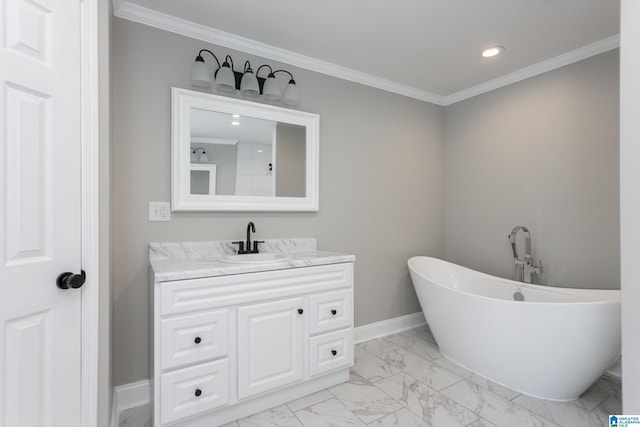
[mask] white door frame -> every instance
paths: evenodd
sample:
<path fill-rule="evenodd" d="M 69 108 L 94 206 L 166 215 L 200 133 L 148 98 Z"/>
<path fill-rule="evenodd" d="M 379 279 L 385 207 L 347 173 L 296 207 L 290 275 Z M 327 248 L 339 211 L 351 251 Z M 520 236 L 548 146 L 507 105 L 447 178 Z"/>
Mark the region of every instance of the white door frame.
<path fill-rule="evenodd" d="M 82 329 L 81 333 L 82 345 L 82 404 L 82 426 L 94 426 L 98 425 L 99 367 L 99 343 L 100 339 L 99 314 L 99 286 L 109 286 L 109 284 L 100 284 L 99 223 L 99 179 L 100 173 L 99 150 L 99 128 L 98 29 L 98 0 L 80 0 L 81 40 L 81 76 L 82 116 L 79 121 L 81 126 L 82 172 L 82 265 L 87 274 L 86 282 L 82 289 Z"/>

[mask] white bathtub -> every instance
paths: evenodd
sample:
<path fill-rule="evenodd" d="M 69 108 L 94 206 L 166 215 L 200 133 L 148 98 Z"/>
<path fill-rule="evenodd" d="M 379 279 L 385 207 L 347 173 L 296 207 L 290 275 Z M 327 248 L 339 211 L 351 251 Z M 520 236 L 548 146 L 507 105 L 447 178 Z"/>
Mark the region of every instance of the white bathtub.
<path fill-rule="evenodd" d="M 515 390 L 529 395 L 551 400 L 572 400 L 578 398 L 619 357 L 621 344 L 620 291 L 560 288 L 526 284 L 488 275 L 434 258 L 418 256 L 409 259 L 408 265 L 413 283 L 426 319 L 443 355 L 457 363 L 481 375 Z M 512 295 L 520 289 L 525 301 L 515 301 Z"/>

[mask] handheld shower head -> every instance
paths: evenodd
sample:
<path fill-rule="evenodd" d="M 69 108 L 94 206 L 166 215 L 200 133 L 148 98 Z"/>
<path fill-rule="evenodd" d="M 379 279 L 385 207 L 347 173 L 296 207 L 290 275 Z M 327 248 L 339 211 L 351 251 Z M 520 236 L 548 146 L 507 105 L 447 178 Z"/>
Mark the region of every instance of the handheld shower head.
<path fill-rule="evenodd" d="M 508 237 L 512 247 L 514 259 L 519 259 L 517 247 L 516 242 L 516 237 L 519 231 L 523 231 L 526 235 L 526 255 L 530 256 L 530 249 L 531 245 L 530 240 L 530 233 L 527 227 L 523 226 L 515 226 Z"/>

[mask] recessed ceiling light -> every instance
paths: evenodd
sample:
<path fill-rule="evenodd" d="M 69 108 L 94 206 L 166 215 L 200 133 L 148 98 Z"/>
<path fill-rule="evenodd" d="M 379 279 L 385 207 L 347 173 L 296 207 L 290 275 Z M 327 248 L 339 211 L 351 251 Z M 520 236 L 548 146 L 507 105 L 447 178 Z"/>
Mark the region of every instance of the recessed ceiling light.
<path fill-rule="evenodd" d="M 241 117 L 240 115 L 236 114 L 232 114 L 232 117 L 235 119 L 237 119 Z"/>
<path fill-rule="evenodd" d="M 231 125 L 235 126 L 239 126 L 240 124 L 240 122 L 236 120 L 235 120 L 231 122 Z"/>
<path fill-rule="evenodd" d="M 482 56 L 486 58 L 493 57 L 500 54 L 500 53 L 504 52 L 505 48 L 501 46 L 494 46 L 486 49 L 482 51 Z"/>

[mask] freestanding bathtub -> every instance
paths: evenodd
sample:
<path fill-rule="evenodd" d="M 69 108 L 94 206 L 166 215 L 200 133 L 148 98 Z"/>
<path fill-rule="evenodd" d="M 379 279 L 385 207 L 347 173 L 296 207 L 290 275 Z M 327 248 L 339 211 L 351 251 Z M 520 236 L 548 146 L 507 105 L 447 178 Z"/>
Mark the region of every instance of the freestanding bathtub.
<path fill-rule="evenodd" d="M 409 271 L 420 303 L 428 324 L 443 355 L 472 371 L 515 390 L 532 396 L 554 400 L 575 400 L 619 357 L 621 344 L 620 291 L 561 288 L 527 284 L 485 274 L 434 258 L 417 256 L 408 260 Z"/>

